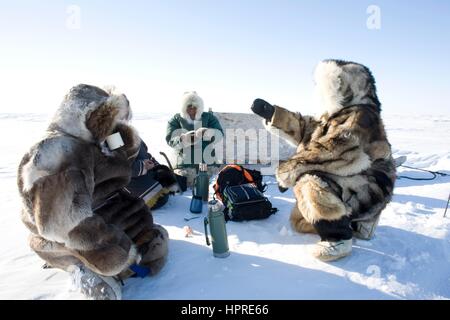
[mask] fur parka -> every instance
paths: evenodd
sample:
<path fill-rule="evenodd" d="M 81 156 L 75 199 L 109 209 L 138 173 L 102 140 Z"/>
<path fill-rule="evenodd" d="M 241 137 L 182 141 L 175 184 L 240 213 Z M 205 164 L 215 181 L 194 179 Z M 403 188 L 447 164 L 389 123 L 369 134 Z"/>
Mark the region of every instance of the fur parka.
<path fill-rule="evenodd" d="M 311 225 L 320 220 L 338 220 L 345 216 L 351 217 L 352 221 L 376 220 L 392 196 L 396 174 L 390 146 L 380 114 L 380 104 L 376 93 L 375 82 L 368 68 L 360 64 L 337 60 L 327 60 L 318 65 L 315 75 L 317 89 L 323 111 L 319 117 L 306 116 L 275 106 L 275 112 L 270 120 L 265 123 L 268 128 L 296 146 L 296 153 L 288 160 L 280 163 L 276 172 L 276 179 L 282 188 L 292 188 L 298 202 L 291 215 L 291 221 L 296 229 L 301 232 L 315 232 Z"/>
<path fill-rule="evenodd" d="M 173 148 L 176 155 L 176 168 L 180 169 L 197 167 L 199 163 L 206 163 L 209 165 L 217 165 L 221 162 L 215 156 L 215 150 L 212 148 L 209 154 L 207 151 L 207 156 L 212 156 L 209 161 L 204 154 L 206 148 L 216 144 L 222 139 L 224 133 L 219 120 L 212 112 L 204 112 L 204 104 L 202 98 L 194 91 L 192 92 L 186 92 L 183 96 L 181 108 L 181 112 L 174 115 L 168 122 L 166 132 L 166 141 L 169 146 Z M 214 132 L 213 139 L 198 139 L 197 142 L 202 142 L 189 145 L 184 145 L 181 139 L 181 135 L 190 131 L 199 129 L 202 128 L 207 128 Z M 194 121 L 191 119 L 187 112 L 189 105 L 195 106 L 197 110 Z"/>
<path fill-rule="evenodd" d="M 131 165 L 138 152 L 141 141 L 136 132 L 127 122 L 131 114 L 129 103 L 125 95 L 110 94 L 96 87 L 87 85 L 79 85 L 72 88 L 66 96 L 50 124 L 44 137 L 24 155 L 18 169 L 18 188 L 23 201 L 22 220 L 31 232 L 30 245 L 49 265 L 67 270 L 73 264 L 83 264 L 98 274 L 108 276 L 117 275 L 133 263 L 137 263 L 152 249 L 147 246 L 144 250 L 140 245 L 151 242 L 153 237 L 163 237 L 167 243 L 167 232 L 153 224 L 151 214 L 142 201 L 128 198 L 117 192 L 129 183 L 131 176 Z M 105 141 L 106 137 L 116 132 L 120 133 L 126 145 L 113 151 L 109 150 Z"/>

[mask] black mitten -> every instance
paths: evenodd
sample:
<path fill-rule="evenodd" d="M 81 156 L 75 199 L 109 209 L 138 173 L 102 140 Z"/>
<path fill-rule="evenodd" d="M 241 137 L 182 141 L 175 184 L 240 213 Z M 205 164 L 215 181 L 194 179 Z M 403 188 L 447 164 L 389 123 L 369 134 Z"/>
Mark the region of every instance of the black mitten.
<path fill-rule="evenodd" d="M 251 109 L 254 113 L 260 116 L 265 119 L 270 121 L 275 111 L 275 108 L 270 104 L 264 100 L 260 99 L 256 99 L 253 103 Z"/>
<path fill-rule="evenodd" d="M 176 183 L 177 182 L 175 174 L 166 166 L 164 165 L 157 165 L 151 170 L 155 173 L 154 178 L 165 188 L 169 187 Z"/>
<path fill-rule="evenodd" d="M 288 189 L 289 188 L 285 188 L 279 185 L 278 184 L 278 188 L 281 193 L 283 193 L 287 191 Z"/>

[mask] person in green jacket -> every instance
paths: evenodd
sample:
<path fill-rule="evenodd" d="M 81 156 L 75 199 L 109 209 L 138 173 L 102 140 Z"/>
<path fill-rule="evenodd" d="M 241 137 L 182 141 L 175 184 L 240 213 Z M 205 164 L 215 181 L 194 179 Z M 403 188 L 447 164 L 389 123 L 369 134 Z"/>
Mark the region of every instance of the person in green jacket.
<path fill-rule="evenodd" d="M 168 145 L 174 149 L 177 155 L 177 159 L 175 173 L 186 177 L 188 187 L 192 186 L 195 177 L 197 173 L 199 163 L 207 163 L 210 177 L 219 171 L 220 165 L 220 160 L 216 156 L 216 150 L 222 147 L 220 142 L 223 142 L 223 129 L 217 117 L 211 112 L 204 112 L 204 104 L 202 99 L 194 90 L 183 94 L 181 112 L 174 115 L 169 121 L 167 126 L 166 139 Z"/>

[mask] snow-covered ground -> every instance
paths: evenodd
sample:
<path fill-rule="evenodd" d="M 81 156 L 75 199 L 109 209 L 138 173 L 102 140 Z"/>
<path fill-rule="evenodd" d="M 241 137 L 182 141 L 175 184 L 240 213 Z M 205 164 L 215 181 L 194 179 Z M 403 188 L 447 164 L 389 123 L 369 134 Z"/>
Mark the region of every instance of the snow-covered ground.
<path fill-rule="evenodd" d="M 127 280 L 123 289 L 123 299 L 450 299 L 450 212 L 443 218 L 446 201 L 450 191 L 450 176 L 428 181 L 414 181 L 401 179 L 397 181 L 393 200 L 384 211 L 374 239 L 370 241 L 354 240 L 352 255 L 334 263 L 323 263 L 312 258 L 309 253 L 318 236 L 297 234 L 291 229 L 288 219 L 294 200 L 291 191 L 280 195 L 273 177 L 265 177 L 266 182 L 270 184 L 267 195 L 279 212 L 266 220 L 240 223 L 228 222 L 227 227 L 231 255 L 225 259 L 214 258 L 210 247 L 206 246 L 203 228 L 203 217 L 186 222 L 184 218 L 188 212 L 190 200 L 189 192 L 171 198 L 165 207 L 154 212 L 154 219 L 168 230 L 171 238 L 168 263 L 159 275 L 152 278 Z M 70 291 L 68 274 L 54 269 L 41 269 L 42 261 L 27 246 L 28 232 L 20 220 L 20 204 L 16 184 L 16 170 L 23 153 L 42 135 L 49 119 L 47 115 L 31 114 L 0 114 L 0 147 L 2 155 L 0 161 L 0 259 L 0 299 L 78 299 L 79 295 Z M 388 134 L 396 156 L 405 155 L 409 158 L 406 165 L 450 173 L 450 117 L 401 115 L 385 117 Z M 163 114 L 136 115 L 134 122 L 153 154 L 163 162 L 158 152 L 167 150 L 164 140 L 165 128 L 168 116 Z M 407 169 L 400 169 L 400 174 L 417 177 L 427 175 Z M 183 228 L 187 224 L 194 229 L 194 237 L 185 238 Z"/>

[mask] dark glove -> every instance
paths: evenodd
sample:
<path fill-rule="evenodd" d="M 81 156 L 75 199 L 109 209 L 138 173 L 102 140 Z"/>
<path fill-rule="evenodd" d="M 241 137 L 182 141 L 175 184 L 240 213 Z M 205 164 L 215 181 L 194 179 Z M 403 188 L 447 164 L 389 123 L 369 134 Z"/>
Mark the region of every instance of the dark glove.
<path fill-rule="evenodd" d="M 281 193 L 283 193 L 287 191 L 288 189 L 289 188 L 285 188 L 279 185 L 278 184 L 278 188 Z"/>
<path fill-rule="evenodd" d="M 275 111 L 275 108 L 270 104 L 264 100 L 260 99 L 256 99 L 253 103 L 251 109 L 254 113 L 260 116 L 265 119 L 270 121 Z"/>

